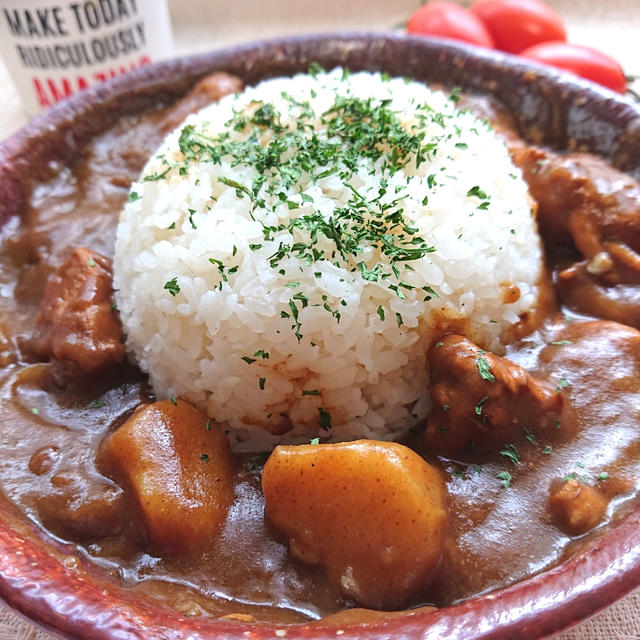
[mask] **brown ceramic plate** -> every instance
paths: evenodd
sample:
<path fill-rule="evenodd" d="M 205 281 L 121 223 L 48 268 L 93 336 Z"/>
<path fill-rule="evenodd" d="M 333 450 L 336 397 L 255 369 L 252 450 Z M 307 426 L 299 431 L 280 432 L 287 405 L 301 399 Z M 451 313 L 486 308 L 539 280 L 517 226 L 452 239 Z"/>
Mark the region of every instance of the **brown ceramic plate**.
<path fill-rule="evenodd" d="M 529 65 L 515 58 L 435 40 L 388 35 L 352 34 L 295 38 L 259 43 L 152 66 L 93 89 L 47 112 L 0 146 L 0 224 L 22 211 L 30 184 L 50 161 L 69 162 L 92 136 L 114 123 L 121 115 L 148 109 L 181 96 L 201 75 L 223 69 L 251 84 L 263 78 L 306 70 L 314 60 L 327 68 L 341 64 L 353 70 L 379 70 L 492 95 L 513 112 L 523 133 L 532 140 L 563 149 L 584 149 L 603 155 L 618 167 L 640 177 L 640 109 L 616 95 L 557 72 Z M 345 623 L 341 625 L 304 624 L 287 627 L 186 617 L 147 601 L 101 574 L 98 569 L 75 556 L 73 547 L 57 544 L 24 520 L 9 503 L 0 498 L 0 596 L 14 608 L 51 631 L 70 638 L 97 640 L 175 638 L 203 639 L 324 638 L 480 638 L 537 638 L 552 634 L 590 616 L 640 584 L 640 505 L 617 520 L 579 553 L 557 567 L 502 590 L 433 612 L 416 612 L 363 626 Z"/>

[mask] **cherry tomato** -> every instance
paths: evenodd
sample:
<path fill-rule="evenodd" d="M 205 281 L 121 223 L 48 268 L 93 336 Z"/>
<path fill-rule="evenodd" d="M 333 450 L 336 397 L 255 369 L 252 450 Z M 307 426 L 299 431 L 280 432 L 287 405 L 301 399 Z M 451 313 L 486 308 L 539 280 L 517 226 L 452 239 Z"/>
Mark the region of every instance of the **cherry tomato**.
<path fill-rule="evenodd" d="M 574 74 L 593 81 L 620 93 L 626 93 L 626 78 L 620 65 L 613 59 L 603 53 L 588 47 L 560 42 L 549 42 L 540 44 L 527 49 L 519 54 L 523 57 L 573 72 Z"/>
<path fill-rule="evenodd" d="M 505 52 L 517 53 L 538 43 L 550 41 L 566 41 L 566 31 L 562 20 L 551 7 L 537 0 L 476 0 L 470 9 L 483 23 L 493 38 L 497 48 Z"/>
<path fill-rule="evenodd" d="M 494 43 L 492 38 L 485 27 L 477 16 L 453 2 L 435 1 L 420 7 L 411 17 L 407 25 L 407 31 L 414 34 L 429 35 L 437 36 L 462 41 L 484 47 L 494 48 Z"/>

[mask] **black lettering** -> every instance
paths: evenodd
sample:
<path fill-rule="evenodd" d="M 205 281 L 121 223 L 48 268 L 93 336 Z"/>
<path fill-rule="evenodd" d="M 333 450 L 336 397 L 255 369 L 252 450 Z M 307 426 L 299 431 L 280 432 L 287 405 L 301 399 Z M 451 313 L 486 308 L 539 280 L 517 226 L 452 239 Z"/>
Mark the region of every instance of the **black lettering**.
<path fill-rule="evenodd" d="M 49 18 L 50 16 L 49 9 L 36 9 L 36 15 L 38 19 L 40 26 L 41 32 L 43 36 L 55 36 L 56 34 L 49 24 Z"/>
<path fill-rule="evenodd" d="M 84 26 L 81 19 L 80 14 L 80 5 L 77 3 L 73 3 L 68 6 L 73 12 L 77 27 L 80 33 L 84 33 Z"/>
<path fill-rule="evenodd" d="M 93 62 L 90 57 L 88 50 L 87 52 L 87 47 L 85 42 L 81 42 L 79 46 L 81 51 L 82 59 L 84 60 L 84 64 L 89 65 L 93 64 Z"/>
<path fill-rule="evenodd" d="M 145 29 L 145 25 L 144 21 L 139 21 L 141 22 L 136 23 L 135 27 L 140 39 L 141 45 L 141 46 L 145 46 L 146 42 Z"/>
<path fill-rule="evenodd" d="M 29 67 L 28 52 L 26 48 L 25 48 L 20 45 L 16 45 L 16 49 L 19 56 L 24 66 L 28 68 Z"/>
<path fill-rule="evenodd" d="M 134 33 L 130 28 L 124 31 L 120 31 L 119 36 L 122 46 L 123 54 L 128 54 L 133 51 L 137 50 L 136 43 Z"/>
<path fill-rule="evenodd" d="M 110 0 L 98 0 L 100 8 L 104 22 L 108 25 L 112 24 L 116 19 L 116 17 L 112 6 Z"/>
<path fill-rule="evenodd" d="M 4 16 L 7 23 L 12 34 L 16 36 L 20 37 L 25 35 L 18 11 L 14 9 L 11 13 L 8 9 L 3 9 Z"/>
<path fill-rule="evenodd" d="M 60 68 L 65 69 L 69 66 L 70 62 L 69 57 L 69 47 L 64 46 L 60 45 L 56 45 L 54 50 L 57 63 Z"/>
<path fill-rule="evenodd" d="M 100 22 L 98 12 L 96 8 L 92 2 L 84 2 L 84 13 L 85 19 L 90 28 L 95 30 L 100 26 Z"/>
<path fill-rule="evenodd" d="M 103 41 L 107 54 L 107 56 L 113 59 L 117 58 L 119 54 L 117 43 L 117 38 L 115 35 L 111 35 L 107 37 Z"/>
<path fill-rule="evenodd" d="M 82 58 L 81 49 L 77 43 L 72 46 L 69 46 L 68 51 L 69 58 L 70 60 L 70 64 L 74 67 L 78 68 L 82 66 Z"/>
<path fill-rule="evenodd" d="M 124 0 L 116 0 L 117 8 L 118 15 L 120 19 L 129 18 L 130 16 L 130 12 Z"/>
<path fill-rule="evenodd" d="M 130 3 L 132 11 L 133 14 L 136 15 L 138 14 L 138 8 L 137 10 L 136 0 L 130 0 Z"/>
<path fill-rule="evenodd" d="M 53 19 L 55 20 L 56 28 L 59 35 L 65 36 L 69 35 L 66 27 L 63 15 L 61 15 L 61 7 L 53 7 L 52 10 Z"/>
<path fill-rule="evenodd" d="M 37 24 L 32 17 L 30 12 L 25 10 L 24 15 L 27 28 L 29 36 L 33 36 L 34 35 L 39 36 L 40 34 L 38 30 Z"/>
<path fill-rule="evenodd" d="M 57 60 L 53 50 L 49 47 L 48 46 L 45 50 L 48 57 L 51 68 L 56 68 L 57 64 Z"/>
<path fill-rule="evenodd" d="M 94 57 L 98 62 L 102 62 L 106 57 L 106 52 L 104 44 L 101 40 L 97 39 L 93 39 L 91 42 L 91 47 Z"/>

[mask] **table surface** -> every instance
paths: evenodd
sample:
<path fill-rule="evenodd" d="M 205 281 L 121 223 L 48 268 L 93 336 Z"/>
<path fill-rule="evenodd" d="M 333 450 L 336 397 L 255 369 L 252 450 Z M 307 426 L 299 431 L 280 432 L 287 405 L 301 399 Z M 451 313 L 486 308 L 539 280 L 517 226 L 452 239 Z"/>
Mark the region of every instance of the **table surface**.
<path fill-rule="evenodd" d="M 250 1 L 239 3 L 235 0 L 169 0 L 174 36 L 174 54 L 180 55 L 218 48 L 230 44 L 281 35 L 343 30 L 386 30 L 400 27 L 419 4 L 419 0 L 368 0 L 364 17 L 361 3 L 349 3 L 342 0 L 323 0 L 322 4 L 308 0 L 274 0 L 270 2 Z M 628 75 L 640 76 L 640 59 L 636 42 L 640 34 L 640 0 L 550 0 L 567 24 L 571 42 L 595 46 L 620 61 Z M 599 615 L 557 636 L 557 640 L 640 640 L 640 588 Z M 15 132 L 28 121 L 4 64 L 0 60 L 0 141 Z M 52 636 L 30 624 L 8 609 L 0 607 L 0 640 L 51 640 Z M 461 4 L 470 4 L 470 0 L 463 0 Z M 637 80 L 633 89 L 639 88 Z"/>

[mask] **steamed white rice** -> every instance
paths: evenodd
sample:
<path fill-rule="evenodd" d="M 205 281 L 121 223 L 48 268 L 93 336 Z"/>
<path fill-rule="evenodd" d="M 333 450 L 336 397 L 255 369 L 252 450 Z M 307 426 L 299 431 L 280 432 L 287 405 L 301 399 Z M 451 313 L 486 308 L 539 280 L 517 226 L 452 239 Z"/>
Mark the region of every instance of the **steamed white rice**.
<path fill-rule="evenodd" d="M 348 74 L 338 71 L 269 80 L 206 108 L 169 135 L 132 189 L 118 228 L 114 268 L 116 295 L 130 353 L 150 378 L 158 397 L 182 396 L 203 409 L 229 433 L 236 448 L 257 449 L 282 441 L 297 442 L 318 436 L 334 441 L 358 438 L 394 439 L 425 419 L 429 411 L 429 369 L 425 352 L 449 321 L 462 320 L 467 335 L 488 349 L 501 349 L 501 339 L 537 301 L 542 255 L 527 188 L 505 147 L 485 123 L 457 109 L 448 95 L 415 82 L 366 73 Z M 353 156 L 353 140 L 326 129 L 338 113 L 350 127 L 358 118 L 365 123 L 389 116 L 420 144 L 418 164 L 414 147 L 402 169 L 392 155 L 393 142 L 347 168 L 345 161 Z M 294 169 L 256 169 L 254 154 L 232 151 L 255 134 L 244 150 L 262 152 L 286 138 L 276 164 Z M 342 251 L 321 221 L 339 223 L 359 240 L 356 252 Z M 305 157 L 303 137 L 313 149 L 332 149 L 333 161 L 321 164 L 325 156 Z M 335 109 L 339 95 L 360 109 L 359 117 Z M 514 303 L 503 303 L 505 288 L 517 287 L 521 295 Z M 397 248 L 385 254 L 372 238 L 383 237 Z M 391 261 L 417 247 L 416 259 Z M 217 152 L 201 152 L 208 145 Z"/>

